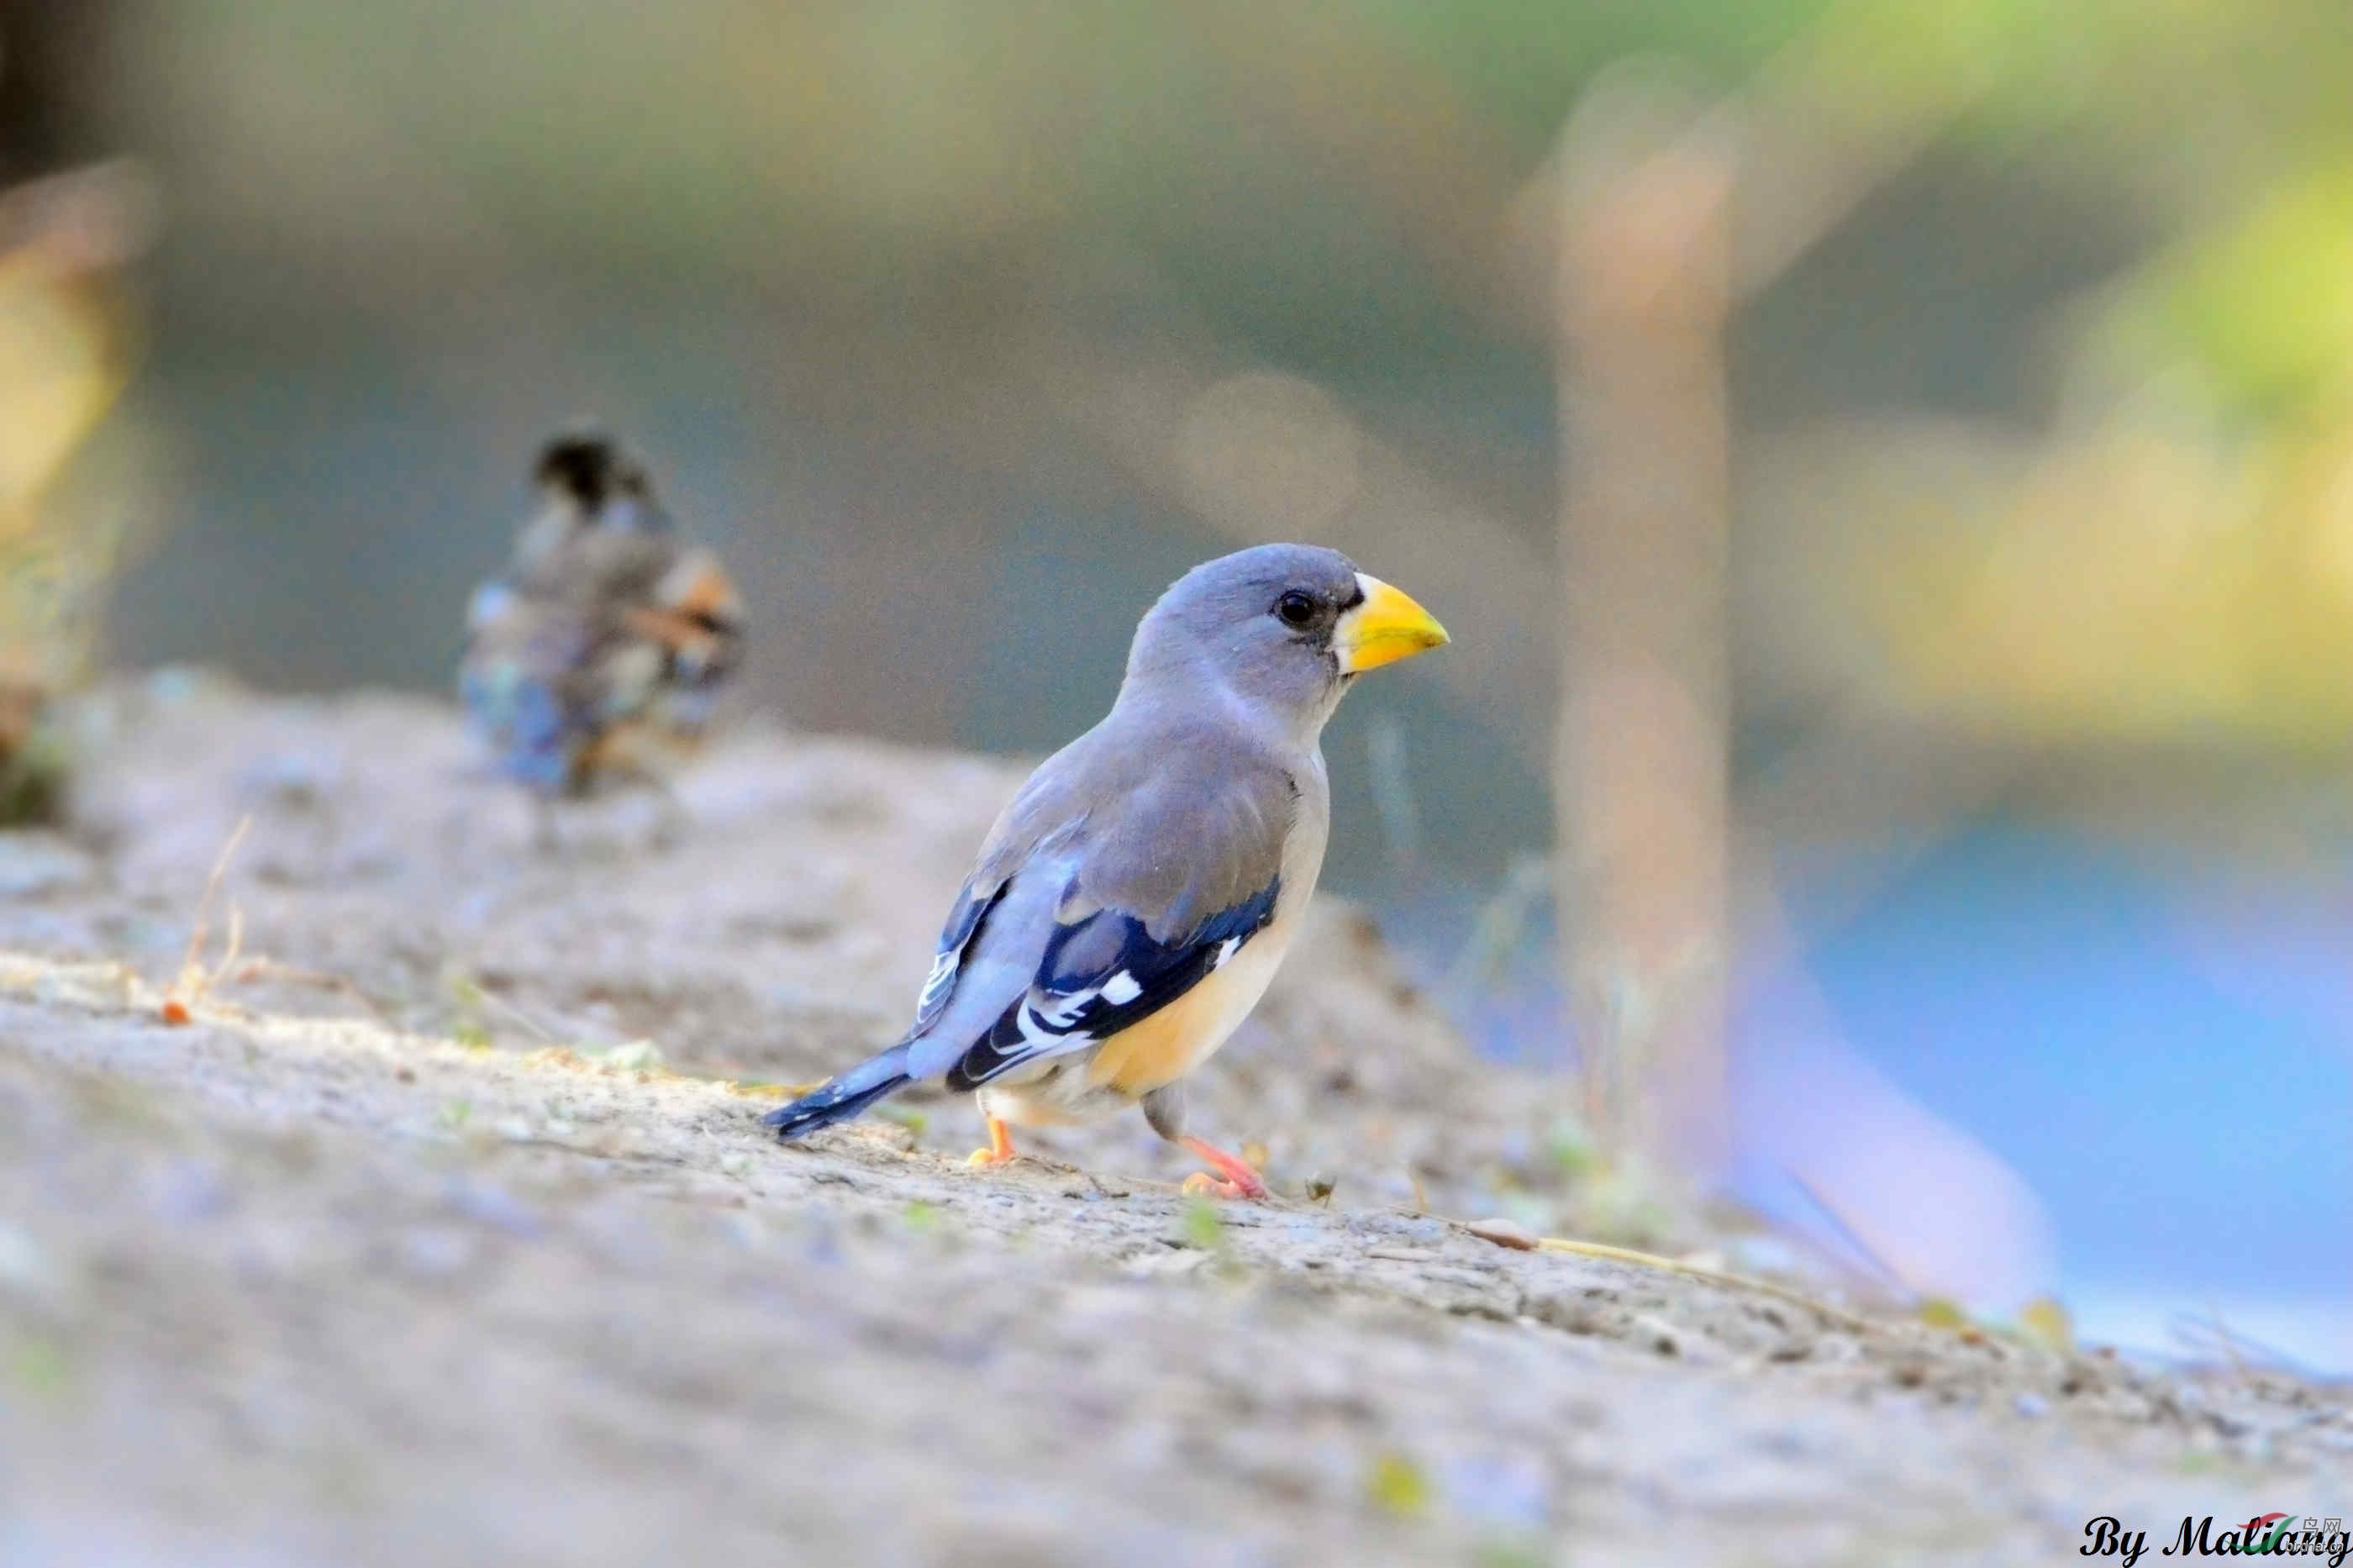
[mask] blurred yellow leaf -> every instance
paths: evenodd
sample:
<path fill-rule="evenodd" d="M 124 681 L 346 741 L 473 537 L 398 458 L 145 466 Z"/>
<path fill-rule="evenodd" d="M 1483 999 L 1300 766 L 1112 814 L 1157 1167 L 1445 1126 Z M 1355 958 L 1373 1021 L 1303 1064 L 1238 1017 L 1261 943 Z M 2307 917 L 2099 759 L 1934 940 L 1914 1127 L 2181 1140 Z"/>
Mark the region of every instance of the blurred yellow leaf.
<path fill-rule="evenodd" d="M 2338 746 L 2353 723 L 2353 402 L 2278 430 L 2242 430 L 2211 404 L 2145 388 L 2094 423 L 2063 428 L 2007 473 L 1989 464 L 1973 482 L 1908 497 L 1820 471 L 1813 479 L 1826 509 L 1857 511 L 1851 540 L 1834 558 L 1835 594 L 1857 607 L 1885 662 L 1873 672 L 1887 700 L 1985 730 L 2047 742 L 2147 744 L 2224 739 L 2304 750 Z M 1897 432 L 1879 437 L 1878 465 L 1908 437 Z M 1916 468 L 1930 473 L 1933 449 L 1924 445 Z"/>
<path fill-rule="evenodd" d="M 2337 401 L 2353 384 L 2353 159 L 2333 159 L 2260 194 L 2250 205 L 2219 225 L 2191 233 L 2119 294 L 2106 326 L 2118 346 L 2153 369 L 2182 357 L 2196 365 L 2214 393 L 2231 405 L 2274 415 L 2308 411 L 2316 403 Z"/>

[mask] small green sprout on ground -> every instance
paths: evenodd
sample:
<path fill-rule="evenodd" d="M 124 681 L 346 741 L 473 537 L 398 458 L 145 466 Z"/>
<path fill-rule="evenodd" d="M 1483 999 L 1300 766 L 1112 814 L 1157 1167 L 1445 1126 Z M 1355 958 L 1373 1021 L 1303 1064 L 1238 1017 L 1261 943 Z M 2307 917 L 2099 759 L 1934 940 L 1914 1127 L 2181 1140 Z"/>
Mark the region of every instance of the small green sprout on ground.
<path fill-rule="evenodd" d="M 879 1118 L 907 1129 L 916 1137 L 921 1138 L 928 1128 L 928 1117 L 923 1112 L 886 1105 L 877 1109 L 874 1113 Z"/>
<path fill-rule="evenodd" d="M 654 1073 L 667 1070 L 666 1058 L 660 1047 L 651 1039 L 638 1039 L 623 1043 L 600 1051 L 582 1052 L 585 1057 L 614 1070 Z"/>
<path fill-rule="evenodd" d="M 1367 1500 L 1376 1508 L 1398 1519 L 1417 1519 L 1428 1512 L 1432 1500 L 1432 1487 L 1427 1476 L 1412 1459 L 1391 1450 L 1377 1457 L 1366 1480 Z"/>
<path fill-rule="evenodd" d="M 1472 1560 L 1474 1568 L 1546 1568 L 1550 1559 L 1541 1546 L 1524 1542 L 1489 1542 L 1477 1548 Z"/>
<path fill-rule="evenodd" d="M 1947 1298 L 1932 1297 L 1921 1300 L 1916 1310 L 1921 1321 L 1928 1325 L 1957 1331 L 1970 1327 L 1970 1321 L 1965 1310 L 1957 1303 Z"/>
<path fill-rule="evenodd" d="M 470 974 L 461 971 L 452 971 L 446 973 L 444 982 L 454 1016 L 449 1028 L 449 1037 L 458 1043 L 470 1047 L 487 1047 L 491 1040 L 485 1018 L 485 995 L 480 985 Z"/>
<path fill-rule="evenodd" d="M 2027 1303 L 2017 1314 L 2017 1328 L 2027 1338 L 2042 1348 L 2064 1354 L 2074 1352 L 2076 1342 L 2071 1316 L 2062 1302 L 2052 1297 L 2042 1295 Z"/>
<path fill-rule="evenodd" d="M 1215 1250 L 1222 1246 L 1225 1238 L 1225 1226 L 1215 1204 L 1205 1198 L 1195 1196 L 1188 1201 L 1183 1217 L 1183 1232 L 1186 1241 L 1191 1246 L 1203 1250 Z"/>
<path fill-rule="evenodd" d="M 1552 1163 L 1561 1176 L 1568 1182 L 1575 1183 L 1592 1175 L 1601 1163 L 1599 1155 L 1589 1135 L 1581 1123 L 1564 1117 L 1554 1124 L 1546 1142 L 1546 1149 Z"/>
<path fill-rule="evenodd" d="M 6 1381 L 32 1398 L 49 1400 L 64 1394 L 72 1380 L 73 1368 L 66 1349 L 58 1342 L 45 1335 L 32 1334 L 19 1340 L 5 1359 Z"/>

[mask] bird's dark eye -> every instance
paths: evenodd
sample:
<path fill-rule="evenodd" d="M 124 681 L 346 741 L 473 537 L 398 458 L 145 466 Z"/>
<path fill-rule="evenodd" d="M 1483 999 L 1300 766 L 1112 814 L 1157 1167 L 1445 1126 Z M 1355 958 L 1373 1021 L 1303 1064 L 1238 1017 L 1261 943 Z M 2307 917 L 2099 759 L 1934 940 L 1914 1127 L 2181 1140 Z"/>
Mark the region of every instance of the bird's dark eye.
<path fill-rule="evenodd" d="M 1288 626 L 1296 628 L 1307 626 L 1315 618 L 1316 602 L 1307 594 L 1295 589 L 1282 594 L 1275 605 L 1275 612 L 1280 619 Z"/>

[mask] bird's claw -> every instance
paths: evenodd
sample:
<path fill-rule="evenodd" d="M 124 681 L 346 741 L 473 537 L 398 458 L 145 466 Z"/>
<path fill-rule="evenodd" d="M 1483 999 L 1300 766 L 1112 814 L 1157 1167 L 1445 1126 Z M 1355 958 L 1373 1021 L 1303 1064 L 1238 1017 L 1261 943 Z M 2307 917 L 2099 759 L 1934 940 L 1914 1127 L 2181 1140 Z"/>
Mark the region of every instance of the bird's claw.
<path fill-rule="evenodd" d="M 1260 1173 L 1244 1161 L 1198 1138 L 1187 1136 L 1176 1141 L 1222 1174 L 1214 1176 L 1206 1172 L 1196 1172 L 1184 1182 L 1182 1190 L 1188 1194 L 1214 1195 L 1222 1198 L 1263 1201 L 1270 1197 L 1270 1191 Z"/>
<path fill-rule="evenodd" d="M 1240 1200 L 1263 1201 L 1271 1194 L 1262 1184 L 1248 1184 L 1214 1176 L 1206 1172 L 1193 1172 L 1181 1183 L 1181 1190 L 1186 1195 L 1208 1196 L 1225 1200 Z"/>
<path fill-rule="evenodd" d="M 992 1115 L 986 1118 L 990 1139 L 989 1145 L 974 1152 L 967 1159 L 967 1165 L 974 1168 L 988 1168 L 1005 1164 L 1017 1157 L 1006 1122 Z"/>

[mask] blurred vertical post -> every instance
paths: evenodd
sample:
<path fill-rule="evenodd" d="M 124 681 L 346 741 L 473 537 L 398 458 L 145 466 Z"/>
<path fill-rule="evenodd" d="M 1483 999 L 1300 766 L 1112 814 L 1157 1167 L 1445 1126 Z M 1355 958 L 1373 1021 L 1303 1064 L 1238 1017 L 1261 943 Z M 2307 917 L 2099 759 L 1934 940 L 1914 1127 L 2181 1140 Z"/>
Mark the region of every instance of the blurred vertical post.
<path fill-rule="evenodd" d="M 1555 306 L 1561 447 L 1562 700 L 1555 763 L 1560 962 L 1593 1133 L 1618 1167 L 1692 1193 L 1720 1175 L 1730 1154 L 1725 1042 L 1728 837 L 1725 582 L 1728 479 L 1723 341 L 1730 298 L 1730 152 L 1702 132 L 1699 107 L 1658 72 L 1623 69 L 1599 80 L 1563 133 Z"/>

